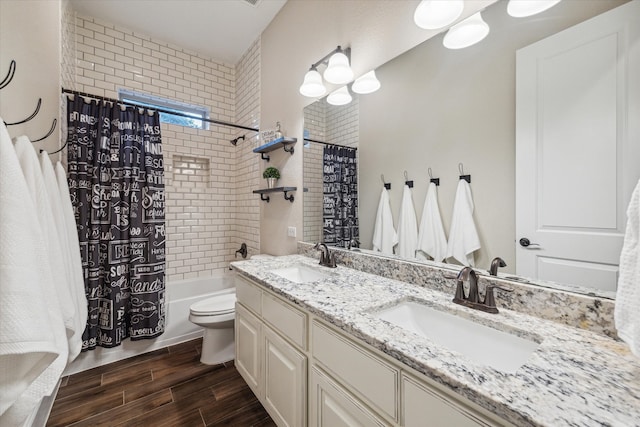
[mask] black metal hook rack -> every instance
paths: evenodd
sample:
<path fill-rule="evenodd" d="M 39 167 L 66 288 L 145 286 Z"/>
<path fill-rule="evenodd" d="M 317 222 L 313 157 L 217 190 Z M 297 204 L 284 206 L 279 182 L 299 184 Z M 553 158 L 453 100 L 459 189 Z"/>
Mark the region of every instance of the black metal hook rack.
<path fill-rule="evenodd" d="M 7 74 L 0 83 L 0 90 L 8 86 L 14 78 L 17 66 L 16 62 L 15 60 L 11 60 Z M 16 122 L 4 122 L 5 126 L 12 126 L 26 123 L 36 117 L 40 110 L 42 103 L 42 98 L 39 98 L 34 112 L 24 119 Z M 54 118 L 51 127 L 47 133 L 42 137 L 35 139 L 31 139 L 32 144 L 33 143 L 42 141 L 50 136 L 54 131 L 57 125 L 57 118 Z M 55 153 L 61 150 L 64 146 L 61 149 L 54 152 Z M 44 150 L 40 150 L 41 152 Z"/>
<path fill-rule="evenodd" d="M 460 162 L 458 166 L 460 174 L 459 179 L 467 181 L 469 183 L 471 183 L 471 175 L 465 174 L 464 175 L 464 170 L 462 162 L 461 164 Z"/>

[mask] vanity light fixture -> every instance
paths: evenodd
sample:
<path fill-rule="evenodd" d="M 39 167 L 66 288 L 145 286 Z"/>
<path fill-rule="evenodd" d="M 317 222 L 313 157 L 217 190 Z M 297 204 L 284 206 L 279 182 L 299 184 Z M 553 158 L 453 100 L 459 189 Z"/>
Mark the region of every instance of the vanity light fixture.
<path fill-rule="evenodd" d="M 300 87 L 299 91 L 303 96 L 310 97 L 319 97 L 323 96 L 326 92 L 326 88 L 323 83 L 322 77 L 313 64 L 309 71 L 305 75 L 303 83 Z"/>
<path fill-rule="evenodd" d="M 332 105 L 339 106 L 348 104 L 352 101 L 352 97 L 348 90 L 347 86 L 343 86 L 338 89 L 334 91 L 327 96 L 327 102 Z"/>
<path fill-rule="evenodd" d="M 350 66 L 348 57 L 343 52 L 339 45 L 336 51 L 329 59 L 328 65 L 323 75 L 324 79 L 328 82 L 334 84 L 345 84 L 353 80 L 354 74 Z"/>
<path fill-rule="evenodd" d="M 507 7 L 507 13 L 513 17 L 528 17 L 542 12 L 552 7 L 562 0 L 509 0 Z"/>
<path fill-rule="evenodd" d="M 362 94 L 367 94 L 372 93 L 378 90 L 381 85 L 375 74 L 375 70 L 371 70 L 360 77 L 354 81 L 351 88 L 355 93 Z"/>
<path fill-rule="evenodd" d="M 478 12 L 450 28 L 443 39 L 443 43 L 446 48 L 453 49 L 460 49 L 468 47 L 481 41 L 488 35 L 490 30 L 488 24 L 482 19 L 481 12 Z"/>
<path fill-rule="evenodd" d="M 464 8 L 464 0 L 450 0 L 446 1 L 438 0 L 422 0 L 417 7 L 414 13 L 414 21 L 417 26 L 424 29 L 436 29 L 445 27 L 456 21 L 462 13 Z"/>

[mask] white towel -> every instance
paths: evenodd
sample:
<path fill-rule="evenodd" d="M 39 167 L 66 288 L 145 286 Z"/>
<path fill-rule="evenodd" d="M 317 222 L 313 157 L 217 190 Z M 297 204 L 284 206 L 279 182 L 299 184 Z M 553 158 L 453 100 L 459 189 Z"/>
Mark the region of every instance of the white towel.
<path fill-rule="evenodd" d="M 435 183 L 430 183 L 428 188 L 419 228 L 418 243 L 417 242 L 418 250 L 431 257 L 434 261 L 441 262 L 446 258 L 447 242 L 441 217 L 437 197 L 437 189 Z"/>
<path fill-rule="evenodd" d="M 615 324 L 618 336 L 628 344 L 634 355 L 640 357 L 640 311 L 638 307 L 640 303 L 640 180 L 632 195 L 627 211 L 627 222 L 624 240 L 620 258 L 619 275 L 614 313 Z"/>
<path fill-rule="evenodd" d="M 73 361 L 80 352 L 82 345 L 82 336 L 86 327 L 88 311 L 88 304 L 86 295 L 79 241 L 74 213 L 69 190 L 66 173 L 60 161 L 58 161 L 55 167 L 55 171 L 61 199 L 61 205 L 65 222 L 65 228 L 67 236 L 68 247 L 67 262 L 71 275 L 69 283 L 72 296 L 75 300 L 76 304 L 76 329 L 72 339 L 76 342 L 69 347 L 75 349 L 69 353 L 69 362 Z"/>
<path fill-rule="evenodd" d="M 64 328 L 61 318 L 49 304 L 51 296 L 46 291 L 45 285 L 49 283 L 51 274 L 46 263 L 42 262 L 47 254 L 33 201 L 27 196 L 29 191 L 8 133 L 0 118 L 0 300 L 2 304 L 0 311 L 0 425 L 20 425 L 36 406 L 24 405 L 27 401 L 32 402 L 29 391 L 37 388 L 41 393 L 37 401 L 48 392 L 52 392 L 64 368 L 64 364 L 54 371 L 49 369 L 57 358 L 61 358 L 66 362 L 66 352 L 60 353 L 55 331 L 61 332 L 64 341 Z M 17 413 L 13 408 L 25 408 L 25 412 Z"/>
<path fill-rule="evenodd" d="M 398 250 L 396 251 L 397 255 L 406 258 L 415 258 L 416 254 L 418 239 L 418 229 L 416 216 L 410 187 L 406 183 L 403 190 L 403 194 L 398 222 Z"/>
<path fill-rule="evenodd" d="M 52 163 L 47 152 L 42 150 L 39 157 L 41 169 L 50 206 L 48 217 L 50 223 L 48 227 L 56 233 L 50 236 L 51 242 L 60 254 L 53 259 L 52 267 L 56 280 L 56 293 L 59 297 L 59 301 L 64 314 L 71 314 L 71 319 L 65 318 L 65 325 L 68 325 L 67 330 L 69 353 L 74 359 L 81 350 L 82 340 L 77 339 L 78 320 L 76 314 L 77 299 L 72 288 L 72 276 L 68 260 L 69 248 L 65 222 L 57 180 Z"/>
<path fill-rule="evenodd" d="M 373 236 L 373 250 L 384 253 L 384 254 L 393 255 L 393 248 L 398 242 L 398 236 L 393 224 L 393 220 L 389 197 L 387 189 L 383 187 L 376 215 Z"/>
<path fill-rule="evenodd" d="M 460 179 L 457 189 L 454 205 L 446 258 L 453 258 L 465 266 L 474 266 L 474 256 L 473 252 L 481 248 L 480 242 L 474 222 L 473 218 L 474 206 L 470 186 L 467 181 Z"/>

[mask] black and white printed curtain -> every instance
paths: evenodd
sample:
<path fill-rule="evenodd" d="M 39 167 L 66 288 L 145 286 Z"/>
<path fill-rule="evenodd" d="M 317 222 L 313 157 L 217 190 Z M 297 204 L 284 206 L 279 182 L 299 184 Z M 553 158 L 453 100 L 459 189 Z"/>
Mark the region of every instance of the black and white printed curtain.
<path fill-rule="evenodd" d="M 89 313 L 88 322 L 83 337 L 83 351 L 93 349 L 97 346 L 112 347 L 120 345 L 122 340 L 129 337 L 134 340 L 153 338 L 163 333 L 165 326 L 165 215 L 164 173 L 159 115 L 131 107 L 123 110 L 119 105 L 106 102 L 86 101 L 79 95 L 67 101 L 68 127 L 67 131 L 69 184 L 79 235 Z"/>
<path fill-rule="evenodd" d="M 358 210 L 357 159 L 356 155 L 357 149 L 332 145 L 328 145 L 323 148 L 323 241 L 328 245 L 342 247 L 346 247 L 351 239 L 359 239 Z"/>

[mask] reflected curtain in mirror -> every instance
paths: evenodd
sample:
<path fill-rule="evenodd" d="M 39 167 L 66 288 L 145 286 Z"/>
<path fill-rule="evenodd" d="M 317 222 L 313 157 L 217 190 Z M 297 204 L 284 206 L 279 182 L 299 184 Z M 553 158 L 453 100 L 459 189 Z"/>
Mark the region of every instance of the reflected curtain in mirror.
<path fill-rule="evenodd" d="M 158 337 L 165 330 L 165 282 L 164 173 L 159 116 L 157 112 L 152 115 L 138 108 L 121 109 L 116 103 L 100 102 L 85 102 L 81 96 L 67 100 L 68 124 L 68 179 L 79 235 L 89 313 L 87 327 L 83 336 L 83 351 L 94 349 L 96 346 L 113 347 L 120 345 L 122 340 L 129 337 L 134 340 Z"/>
<path fill-rule="evenodd" d="M 352 239 L 359 240 L 358 213 L 357 153 L 357 149 L 332 145 L 328 145 L 323 148 L 323 241 L 330 246 L 347 247 Z"/>

